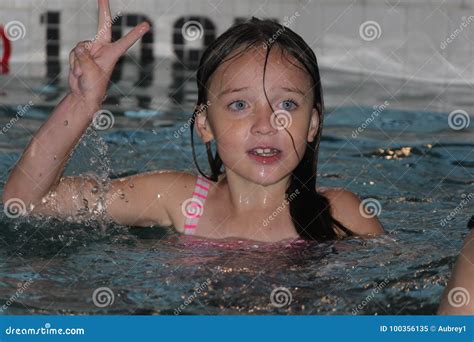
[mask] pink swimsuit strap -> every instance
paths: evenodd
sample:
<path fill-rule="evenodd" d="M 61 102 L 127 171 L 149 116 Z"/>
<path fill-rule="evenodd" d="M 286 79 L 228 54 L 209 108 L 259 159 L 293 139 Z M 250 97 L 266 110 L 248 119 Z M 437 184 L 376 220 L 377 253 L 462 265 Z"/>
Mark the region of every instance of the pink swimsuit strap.
<path fill-rule="evenodd" d="M 211 183 L 204 177 L 198 173 L 197 179 L 193 193 L 193 197 L 189 200 L 188 200 L 183 209 L 183 213 L 185 214 L 186 218 L 184 226 L 184 234 L 189 235 L 194 234 L 199 220 L 203 213 L 205 200 L 206 200 Z"/>

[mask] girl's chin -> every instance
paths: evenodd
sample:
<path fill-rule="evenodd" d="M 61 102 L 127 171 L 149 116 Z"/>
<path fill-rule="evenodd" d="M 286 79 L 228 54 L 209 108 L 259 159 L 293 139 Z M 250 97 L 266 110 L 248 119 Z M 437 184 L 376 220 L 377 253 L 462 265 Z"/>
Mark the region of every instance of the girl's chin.
<path fill-rule="evenodd" d="M 252 182 L 265 186 L 271 185 L 276 183 L 286 176 L 287 175 L 281 171 L 283 170 L 279 169 L 261 168 L 263 169 L 257 170 L 258 171 L 252 170 L 252 171 L 247 178 L 251 180 Z"/>
<path fill-rule="evenodd" d="M 243 161 L 239 161 L 233 165 L 239 165 L 238 168 L 233 170 L 233 172 L 238 174 L 242 177 L 254 183 L 265 186 L 271 185 L 277 183 L 290 174 L 289 170 L 293 170 L 296 166 L 296 164 L 292 165 L 283 164 L 281 162 L 273 164 L 257 164 L 251 161 L 248 163 L 244 163 Z"/>

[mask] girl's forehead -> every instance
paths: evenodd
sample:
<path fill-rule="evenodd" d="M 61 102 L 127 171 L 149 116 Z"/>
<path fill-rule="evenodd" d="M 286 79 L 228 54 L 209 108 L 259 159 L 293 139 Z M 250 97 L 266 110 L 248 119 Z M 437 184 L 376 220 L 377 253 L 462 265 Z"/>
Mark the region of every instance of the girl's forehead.
<path fill-rule="evenodd" d="M 225 62 L 218 67 L 210 79 L 209 87 L 212 89 L 221 89 L 232 86 L 241 87 L 261 87 L 264 73 L 265 59 L 267 51 L 262 47 L 260 48 L 252 47 L 244 50 L 237 51 L 227 58 Z M 288 53 L 277 47 L 273 47 L 270 51 L 265 69 L 265 81 L 266 87 L 273 87 L 277 85 L 284 87 L 297 87 L 303 90 L 311 88 L 311 77 L 301 63 Z"/>

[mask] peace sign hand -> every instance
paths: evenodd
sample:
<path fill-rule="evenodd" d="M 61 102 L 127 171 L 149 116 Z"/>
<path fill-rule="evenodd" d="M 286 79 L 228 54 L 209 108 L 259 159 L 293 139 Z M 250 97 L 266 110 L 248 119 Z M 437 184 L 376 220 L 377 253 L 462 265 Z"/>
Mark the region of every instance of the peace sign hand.
<path fill-rule="evenodd" d="M 115 65 L 120 57 L 137 41 L 150 29 L 150 25 L 146 22 L 141 23 L 135 27 L 126 35 L 116 42 L 111 43 L 112 21 L 108 0 L 98 0 L 99 12 L 99 18 L 98 31 L 95 40 L 79 42 L 69 55 L 70 68 L 69 79 L 69 85 L 73 95 L 77 96 L 89 104 L 100 106 L 106 93 L 109 80 Z"/>

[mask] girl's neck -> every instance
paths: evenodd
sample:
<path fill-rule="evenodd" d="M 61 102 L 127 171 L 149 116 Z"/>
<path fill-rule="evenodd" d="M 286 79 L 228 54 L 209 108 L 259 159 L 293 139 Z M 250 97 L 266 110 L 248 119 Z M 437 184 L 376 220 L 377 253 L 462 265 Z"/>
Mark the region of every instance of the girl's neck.
<path fill-rule="evenodd" d="M 271 185 L 265 186 L 251 182 L 234 173 L 228 171 L 218 177 L 217 188 L 228 198 L 231 206 L 231 211 L 235 214 L 239 214 L 259 211 L 264 212 L 273 211 L 283 204 L 285 197 L 285 193 L 290 176 L 284 178 L 277 183 Z"/>
<path fill-rule="evenodd" d="M 248 181 L 234 174 L 230 175 L 223 174 L 218 177 L 216 185 L 214 188 L 215 192 L 213 197 L 219 200 L 220 209 L 226 218 L 225 221 L 226 236 L 269 242 L 273 242 L 288 239 L 297 239 L 299 236 L 293 224 L 290 213 L 288 203 L 284 203 L 285 183 L 285 178 L 280 182 L 265 187 Z M 232 176 L 237 176 L 236 179 Z"/>

